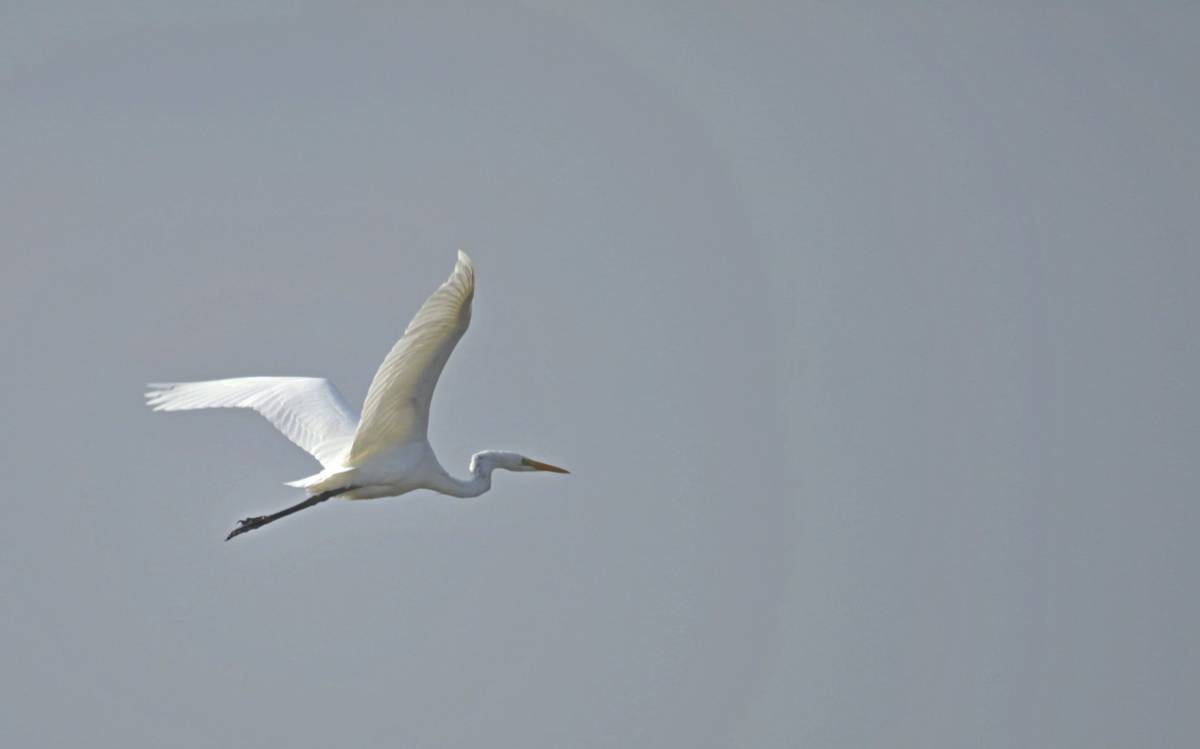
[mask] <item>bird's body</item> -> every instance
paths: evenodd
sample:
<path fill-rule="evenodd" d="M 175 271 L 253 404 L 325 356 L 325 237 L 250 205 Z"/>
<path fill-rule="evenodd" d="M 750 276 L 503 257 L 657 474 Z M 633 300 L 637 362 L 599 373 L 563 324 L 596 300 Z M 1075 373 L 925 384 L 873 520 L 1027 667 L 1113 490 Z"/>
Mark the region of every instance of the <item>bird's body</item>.
<path fill-rule="evenodd" d="M 426 437 L 433 390 L 447 359 L 469 325 L 474 291 L 474 268 L 468 256 L 460 251 L 453 274 L 424 304 L 381 365 L 370 385 L 361 416 L 355 413 L 328 379 L 307 377 L 247 377 L 201 382 L 151 385 L 146 402 L 157 410 L 183 410 L 223 407 L 252 408 L 267 418 L 281 433 L 321 462 L 323 471 L 290 484 L 308 491 L 307 500 L 274 515 L 245 519 L 229 538 L 334 496 L 352 499 L 370 499 L 403 494 L 420 488 L 456 497 L 475 497 L 490 489 L 492 470 L 567 472 L 511 452 L 485 451 L 472 455 L 469 478 L 457 479 L 442 467 Z"/>
<path fill-rule="evenodd" d="M 312 476 L 288 484 L 316 493 L 347 486 L 355 487 L 341 495 L 347 499 L 367 499 L 399 495 L 421 488 L 433 488 L 440 476 L 449 474 L 438 461 L 428 441 L 408 443 L 393 449 L 373 454 L 369 460 L 358 466 L 343 465 L 324 470 Z"/>

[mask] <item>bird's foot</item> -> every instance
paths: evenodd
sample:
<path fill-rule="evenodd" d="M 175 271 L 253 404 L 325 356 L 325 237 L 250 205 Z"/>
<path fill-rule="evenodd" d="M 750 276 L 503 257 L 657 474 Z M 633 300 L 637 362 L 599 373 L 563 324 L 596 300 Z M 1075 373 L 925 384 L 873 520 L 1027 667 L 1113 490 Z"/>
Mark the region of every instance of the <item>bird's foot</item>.
<path fill-rule="evenodd" d="M 225 540 L 227 541 L 243 533 L 253 530 L 267 523 L 267 518 L 264 516 L 256 516 L 243 519 L 238 522 L 238 527 L 231 531 Z"/>

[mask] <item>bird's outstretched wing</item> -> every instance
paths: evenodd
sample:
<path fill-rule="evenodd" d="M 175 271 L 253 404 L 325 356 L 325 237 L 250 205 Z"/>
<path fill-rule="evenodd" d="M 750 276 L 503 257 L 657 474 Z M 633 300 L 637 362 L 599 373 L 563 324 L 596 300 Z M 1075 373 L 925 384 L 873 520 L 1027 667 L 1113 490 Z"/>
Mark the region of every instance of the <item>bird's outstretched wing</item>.
<path fill-rule="evenodd" d="M 460 250 L 452 275 L 425 302 L 380 366 L 368 390 L 361 418 L 347 461 L 348 465 L 356 465 L 373 453 L 417 439 L 426 439 L 432 395 L 438 379 L 451 353 L 469 325 L 474 288 L 474 267 L 469 257 Z"/>
<path fill-rule="evenodd" d="M 168 411 L 226 407 L 251 408 L 264 416 L 291 441 L 312 455 L 324 466 L 340 465 L 354 436 L 357 418 L 331 382 L 322 378 L 294 377 L 245 377 L 200 382 L 151 384 L 146 396 L 147 403 L 157 411 Z"/>

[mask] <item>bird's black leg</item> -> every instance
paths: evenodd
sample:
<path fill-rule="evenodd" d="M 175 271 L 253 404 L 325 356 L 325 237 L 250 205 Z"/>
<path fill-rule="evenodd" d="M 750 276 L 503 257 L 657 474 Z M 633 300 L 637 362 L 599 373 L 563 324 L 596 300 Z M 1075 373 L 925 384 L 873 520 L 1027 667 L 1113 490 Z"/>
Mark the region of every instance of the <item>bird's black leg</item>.
<path fill-rule="evenodd" d="M 294 513 L 325 501 L 333 497 L 351 490 L 355 487 L 347 487 L 320 493 L 312 496 L 299 503 L 269 515 L 252 517 L 241 520 L 238 525 L 227 537 L 227 541 L 241 534 L 258 528 Z"/>

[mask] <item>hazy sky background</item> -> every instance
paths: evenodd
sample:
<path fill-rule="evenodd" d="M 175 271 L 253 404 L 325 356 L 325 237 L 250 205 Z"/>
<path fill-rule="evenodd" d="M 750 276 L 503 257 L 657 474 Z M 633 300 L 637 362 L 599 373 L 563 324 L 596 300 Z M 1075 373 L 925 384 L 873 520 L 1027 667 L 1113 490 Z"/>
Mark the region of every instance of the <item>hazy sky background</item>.
<path fill-rule="evenodd" d="M 0 11 L 0 607 L 0 744 L 7 746 L 869 747 L 1194 746 L 1200 739 L 1198 451 L 1200 168 L 1200 9 L 1190 4 L 901 5 L 664 3 L 629 11 L 598 3 L 380 5 L 289 2 L 51 4 L 9 0 Z M 573 469 L 571 477 L 506 474 L 477 502 L 421 493 L 378 502 L 330 503 L 225 545 L 233 521 L 298 500 L 281 482 L 313 473 L 316 464 L 248 412 L 155 415 L 142 405 L 143 382 L 261 374 L 325 374 L 354 402 L 420 302 L 449 272 L 460 245 L 478 266 L 475 318 L 438 386 L 430 435 L 444 462 L 461 473 L 475 449 L 512 448 Z"/>

